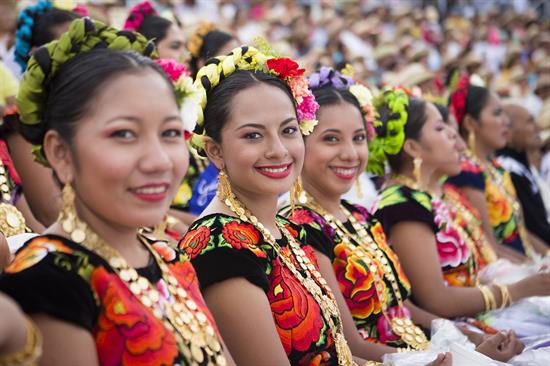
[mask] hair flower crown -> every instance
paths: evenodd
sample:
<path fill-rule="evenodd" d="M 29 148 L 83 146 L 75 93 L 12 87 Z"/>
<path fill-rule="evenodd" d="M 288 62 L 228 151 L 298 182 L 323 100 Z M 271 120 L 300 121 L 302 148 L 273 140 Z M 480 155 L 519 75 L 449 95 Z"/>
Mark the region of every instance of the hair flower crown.
<path fill-rule="evenodd" d="M 302 134 L 309 135 L 317 124 L 316 115 L 319 106 L 314 97 L 303 74 L 305 70 L 300 68 L 296 62 L 289 58 L 277 58 L 264 54 L 254 47 L 242 46 L 233 50 L 226 56 L 218 56 L 209 60 L 198 72 L 194 84 L 199 92 L 199 98 L 200 108 L 194 135 L 191 142 L 200 151 L 203 147 L 203 138 L 205 134 L 203 113 L 207 103 L 207 95 L 213 89 L 225 78 L 238 70 L 258 71 L 274 75 L 288 85 L 296 102 L 298 120 Z"/>

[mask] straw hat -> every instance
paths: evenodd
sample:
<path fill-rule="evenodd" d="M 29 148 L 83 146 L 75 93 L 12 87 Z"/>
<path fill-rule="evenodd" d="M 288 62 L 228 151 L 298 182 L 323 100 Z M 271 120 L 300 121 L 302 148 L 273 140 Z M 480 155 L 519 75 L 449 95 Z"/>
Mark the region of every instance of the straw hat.
<path fill-rule="evenodd" d="M 547 89 L 550 88 L 550 75 L 547 74 L 539 76 L 534 91 L 535 94 L 539 94 L 543 89 Z"/>
<path fill-rule="evenodd" d="M 374 49 L 373 56 L 376 62 L 386 57 L 391 56 L 397 55 L 399 52 L 399 50 L 397 46 L 393 44 L 382 44 L 378 46 Z"/>
<path fill-rule="evenodd" d="M 400 71 L 393 81 L 397 85 L 401 85 L 405 87 L 410 88 L 414 86 L 418 86 L 423 83 L 431 80 L 435 79 L 435 74 L 427 69 L 426 67 L 419 63 L 413 63 L 408 65 Z"/>

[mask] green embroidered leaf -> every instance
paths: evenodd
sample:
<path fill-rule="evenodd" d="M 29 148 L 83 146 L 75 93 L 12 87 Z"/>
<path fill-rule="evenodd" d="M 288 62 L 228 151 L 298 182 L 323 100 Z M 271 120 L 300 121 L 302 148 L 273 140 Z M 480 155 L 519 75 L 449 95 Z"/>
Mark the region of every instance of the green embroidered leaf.
<path fill-rule="evenodd" d="M 430 196 L 423 192 L 415 191 L 412 192 L 412 197 L 421 205 L 427 210 L 431 212 L 432 210 L 432 205 L 431 201 Z"/>
<path fill-rule="evenodd" d="M 400 189 L 403 186 L 397 185 L 388 188 L 382 191 L 380 200 L 378 205 L 378 209 L 382 209 L 386 207 L 398 204 L 407 202 L 407 199 L 403 195 Z"/>

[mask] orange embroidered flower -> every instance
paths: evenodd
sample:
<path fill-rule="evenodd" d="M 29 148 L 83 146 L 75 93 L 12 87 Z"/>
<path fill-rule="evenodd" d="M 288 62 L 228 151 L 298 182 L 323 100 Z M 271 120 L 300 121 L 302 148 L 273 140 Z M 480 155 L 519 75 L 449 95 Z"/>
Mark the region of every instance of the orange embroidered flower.
<path fill-rule="evenodd" d="M 31 267 L 39 262 L 46 257 L 48 253 L 55 251 L 70 254 L 74 251 L 59 240 L 52 239 L 45 236 L 41 236 L 34 239 L 20 250 L 13 261 L 4 271 L 7 273 L 14 273 L 19 272 Z"/>
<path fill-rule="evenodd" d="M 236 249 L 249 249 L 257 256 L 263 258 L 267 257 L 266 253 L 258 247 L 260 237 L 258 232 L 253 225 L 245 223 L 240 223 L 236 221 L 231 221 L 223 226 L 222 233 L 223 238 Z"/>
<path fill-rule="evenodd" d="M 340 289 L 354 318 L 365 320 L 374 314 L 381 313 L 381 304 L 376 293 L 373 275 L 362 260 L 356 256 L 343 244 L 338 244 L 334 250 L 336 257 L 333 261 L 333 267 L 338 280 Z"/>
<path fill-rule="evenodd" d="M 201 226 L 196 229 L 188 231 L 186 235 L 182 239 L 179 244 L 179 248 L 183 250 L 192 258 L 198 256 L 206 246 L 210 238 L 210 229 L 205 226 Z"/>
<path fill-rule="evenodd" d="M 492 226 L 495 227 L 510 220 L 512 213 L 512 207 L 510 203 L 499 189 L 501 189 L 491 182 L 487 180 L 485 195 L 487 200 L 488 210 L 490 221 Z"/>
<path fill-rule="evenodd" d="M 105 366 L 126 365 L 172 365 L 178 355 L 178 350 L 175 338 L 170 331 L 141 304 L 121 281 L 117 275 L 106 271 L 104 267 L 99 267 L 92 273 L 91 284 L 103 306 L 97 324 L 94 334 L 100 364 Z"/>
<path fill-rule="evenodd" d="M 273 264 L 273 270 L 270 276 L 272 279 L 268 293 L 267 293 L 277 330 L 286 353 L 289 354 L 294 350 L 301 351 L 307 351 L 320 340 L 323 335 L 322 330 L 324 326 L 320 309 L 314 298 L 308 292 L 289 271 L 286 267 L 282 266 L 278 258 Z"/>

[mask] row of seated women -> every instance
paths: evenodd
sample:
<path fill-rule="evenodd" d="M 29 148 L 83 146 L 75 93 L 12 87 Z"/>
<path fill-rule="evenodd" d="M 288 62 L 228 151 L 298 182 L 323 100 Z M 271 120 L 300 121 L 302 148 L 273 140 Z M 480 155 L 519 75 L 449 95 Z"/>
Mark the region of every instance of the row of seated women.
<path fill-rule="evenodd" d="M 472 86 L 464 79 L 455 93 L 462 94 L 462 102 L 451 103 L 459 128 L 445 122 L 437 107 L 400 89 L 386 89 L 374 98 L 367 89 L 349 76 L 325 67 L 307 76 L 292 59 L 275 57 L 248 46 L 235 47 L 228 55 L 211 58 L 197 73 L 194 83 L 169 61 L 157 62 L 154 44 L 138 33 L 118 30 L 87 18 L 74 20 L 67 32 L 34 53 L 27 65 L 17 98 L 20 135 L 30 144 L 37 159 L 51 169 L 62 194 L 60 216 L 49 228 L 23 245 L 0 276 L 0 289 L 14 300 L 2 296 L 1 364 L 88 365 L 358 365 L 379 363 L 385 354 L 427 349 L 433 319 L 471 316 L 504 307 L 527 297 L 550 294 L 550 273 L 540 272 L 509 285 L 479 284 L 478 273 L 500 249 L 487 238 L 479 215 L 452 181 L 443 185 L 444 177 L 460 175 L 466 154 L 459 130 L 475 133 L 481 147 L 486 135 L 507 127 L 499 100 L 486 89 Z M 195 154 L 205 157 L 219 170 L 217 195 L 174 247 L 157 236 L 187 169 L 191 145 Z M 462 327 L 480 353 L 505 362 L 524 349 L 514 331 L 483 329 L 492 335 Z M 341 200 L 365 168 L 382 176 L 387 166 L 391 170 L 374 211 Z M 512 225 L 494 232 L 507 238 L 500 242 L 530 254 L 545 249 L 529 245 L 523 234 L 521 218 L 510 208 Z M 470 151 L 470 158 L 491 179 L 504 179 L 501 171 L 477 151 Z M 452 365 L 451 355 L 443 353 L 429 364 Z M 290 190 L 290 206 L 281 208 L 277 198 Z M 11 301 L 15 300 L 27 316 L 23 316 Z"/>

